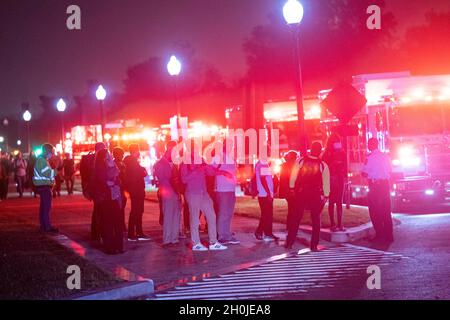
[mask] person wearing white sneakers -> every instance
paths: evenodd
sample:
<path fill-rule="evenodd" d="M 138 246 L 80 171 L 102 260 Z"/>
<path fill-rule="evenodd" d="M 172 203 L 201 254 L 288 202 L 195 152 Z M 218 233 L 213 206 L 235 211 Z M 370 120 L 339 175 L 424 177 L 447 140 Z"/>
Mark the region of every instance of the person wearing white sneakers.
<path fill-rule="evenodd" d="M 185 194 L 189 208 L 190 216 L 190 225 L 191 239 L 193 244 L 192 251 L 206 251 L 209 249 L 201 243 L 199 233 L 199 220 L 200 210 L 206 216 L 208 227 L 209 242 L 210 240 L 209 250 L 224 250 L 228 248 L 217 241 L 216 222 L 216 218 L 213 206 L 213 203 L 207 191 L 206 179 L 206 175 L 213 176 L 219 172 L 215 168 L 207 164 L 200 158 L 194 159 L 193 154 L 191 157 L 191 164 L 187 164 L 185 163 L 181 165 L 181 177 L 182 181 L 185 185 Z"/>

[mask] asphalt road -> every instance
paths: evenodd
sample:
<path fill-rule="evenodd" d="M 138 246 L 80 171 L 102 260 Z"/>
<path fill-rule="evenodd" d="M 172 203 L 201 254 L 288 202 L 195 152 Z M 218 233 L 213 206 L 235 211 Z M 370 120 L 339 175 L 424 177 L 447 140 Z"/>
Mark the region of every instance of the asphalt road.
<path fill-rule="evenodd" d="M 389 246 L 378 246 L 366 241 L 354 242 L 355 248 L 340 248 L 328 243 L 321 242 L 327 249 L 317 254 L 305 252 L 301 257 L 290 257 L 286 260 L 280 260 L 275 268 L 278 273 L 290 272 L 300 265 L 303 273 L 297 274 L 295 269 L 293 276 L 304 279 L 299 285 L 297 292 L 278 290 L 275 295 L 269 295 L 273 299 L 450 299 L 450 213 L 424 214 L 415 212 L 407 214 L 397 214 L 396 218 L 402 222 L 395 227 L 395 242 Z M 117 274 L 135 274 L 155 279 L 157 285 L 175 282 L 184 284 L 188 281 L 198 281 L 201 275 L 212 276 L 223 276 L 256 264 L 253 271 L 254 287 L 271 280 L 273 267 L 263 260 L 276 256 L 282 259 L 286 252 L 280 243 L 265 244 L 256 242 L 251 235 L 257 223 L 256 219 L 238 218 L 234 220 L 235 228 L 243 243 L 223 253 L 193 254 L 188 245 L 188 238 L 179 246 L 167 249 L 160 246 L 161 228 L 157 221 L 157 203 L 146 202 L 145 229 L 156 241 L 147 244 L 135 245 L 127 245 L 127 253 L 117 257 L 107 257 L 88 241 L 91 204 L 78 196 L 60 198 L 55 201 L 54 220 L 64 233 L 76 241 L 73 248 L 85 257 L 94 261 L 104 268 Z M 2 203 L 0 213 L 19 215 L 26 222 L 36 224 L 38 199 L 28 198 L 22 199 L 11 199 Z M 366 283 L 368 276 L 366 267 L 380 262 L 381 278 L 381 289 L 368 290 Z M 383 264 L 384 251 L 395 254 L 402 258 Z M 275 285 L 282 289 L 284 284 L 279 284 L 273 279 L 274 286 L 268 286 L 268 290 L 272 292 Z M 330 282 L 333 277 L 332 285 L 321 285 L 320 279 Z M 278 224 L 275 229 L 282 236 L 283 226 Z M 295 250 L 305 249 L 304 245 L 298 243 Z M 311 281 L 308 276 L 314 277 L 319 281 Z M 233 292 L 233 287 L 225 288 L 229 292 Z"/>

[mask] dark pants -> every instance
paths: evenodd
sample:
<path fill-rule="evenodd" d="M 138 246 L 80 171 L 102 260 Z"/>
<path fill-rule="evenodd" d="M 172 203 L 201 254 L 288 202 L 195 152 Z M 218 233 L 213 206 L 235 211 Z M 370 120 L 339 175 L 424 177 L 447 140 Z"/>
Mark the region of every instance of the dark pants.
<path fill-rule="evenodd" d="M 183 194 L 183 221 L 184 231 L 186 232 L 190 230 L 190 216 L 189 207 L 185 197 Z"/>
<path fill-rule="evenodd" d="M 390 192 L 390 188 L 389 181 L 385 180 L 382 180 L 370 183 L 369 184 L 368 203 L 371 220 L 375 230 L 377 238 L 388 241 L 393 241 L 393 225 L 391 213 Z"/>
<path fill-rule="evenodd" d="M 337 223 L 338 227 L 342 227 L 343 202 L 344 184 L 344 179 L 341 177 L 333 177 L 333 175 L 330 179 L 330 195 L 329 200 L 328 209 L 330 220 L 331 227 L 335 227 L 334 212 L 334 207 L 336 206 L 337 219 Z"/>
<path fill-rule="evenodd" d="M 296 200 L 293 196 L 289 196 L 286 200 L 288 205 L 288 211 L 286 225 L 286 231 L 290 230 L 289 229 L 289 226 L 292 225 L 292 220 L 294 219 L 296 212 Z"/>
<path fill-rule="evenodd" d="M 272 199 L 268 197 L 258 197 L 258 202 L 260 207 L 261 213 L 261 215 L 258 226 L 255 233 L 259 235 L 265 234 L 263 235 L 269 236 L 273 235 L 273 199 Z"/>
<path fill-rule="evenodd" d="M 118 202 L 119 201 L 107 200 L 98 203 L 100 218 L 101 216 L 101 235 L 103 242 L 105 252 L 110 253 L 114 253 L 118 252 L 123 251 L 123 220 L 121 214 L 121 209 Z"/>
<path fill-rule="evenodd" d="M 74 176 L 69 176 L 64 178 L 66 186 L 66 187 L 68 194 L 73 194 L 74 182 L 75 179 Z"/>
<path fill-rule="evenodd" d="M 100 230 L 101 222 L 101 216 L 99 211 L 99 207 L 98 203 L 94 199 L 93 204 L 93 209 L 91 221 L 91 239 L 94 241 L 99 241 L 101 238 L 101 228 Z"/>
<path fill-rule="evenodd" d="M 60 196 L 62 182 L 62 178 L 58 175 L 55 178 L 55 183 L 53 187 L 53 197 Z"/>
<path fill-rule="evenodd" d="M 9 179 L 10 178 L 5 178 L 0 180 L 0 199 L 3 200 L 7 198 L 8 191 Z"/>
<path fill-rule="evenodd" d="M 51 227 L 50 215 L 52 200 L 52 191 L 50 186 L 40 186 L 36 187 L 36 192 L 40 197 L 40 205 L 39 212 L 40 226 L 41 230 L 47 232 L 51 230 L 52 226 Z"/>
<path fill-rule="evenodd" d="M 23 195 L 25 185 L 26 177 L 24 176 L 16 176 L 17 189 L 17 193 L 18 191 L 20 197 L 24 196 Z"/>
<path fill-rule="evenodd" d="M 131 239 L 137 236 L 143 235 L 142 219 L 143 215 L 144 209 L 145 194 L 130 194 L 131 205 L 131 209 L 129 218 L 128 231 L 128 235 Z"/>
<path fill-rule="evenodd" d="M 126 198 L 125 193 L 122 193 L 122 205 L 121 210 L 122 228 L 123 230 L 121 231 L 125 232 L 127 231 L 125 215 L 125 210 L 127 202 L 127 196 Z"/>
<path fill-rule="evenodd" d="M 310 244 L 311 249 L 316 249 L 319 242 L 321 221 L 320 220 L 321 213 L 324 205 L 320 193 L 300 193 L 295 196 L 295 208 L 294 213 L 292 217 L 289 221 L 288 230 L 288 234 L 286 242 L 288 246 L 294 243 L 297 236 L 299 226 L 305 210 L 310 210 L 311 213 L 312 229 L 311 243 Z"/>

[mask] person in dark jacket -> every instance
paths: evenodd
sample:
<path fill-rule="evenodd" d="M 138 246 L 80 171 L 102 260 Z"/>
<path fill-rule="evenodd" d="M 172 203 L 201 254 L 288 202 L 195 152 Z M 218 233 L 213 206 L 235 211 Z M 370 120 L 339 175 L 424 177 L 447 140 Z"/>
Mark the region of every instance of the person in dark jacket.
<path fill-rule="evenodd" d="M 291 173 L 294 165 L 298 157 L 298 153 L 292 150 L 287 152 L 284 156 L 285 161 L 281 166 L 280 174 L 279 193 L 279 198 L 286 199 L 288 206 L 287 224 L 286 227 L 288 230 L 288 226 L 292 224 L 290 222 L 294 216 L 295 210 L 295 198 L 290 190 L 289 186 Z"/>
<path fill-rule="evenodd" d="M 328 165 L 330 172 L 330 194 L 328 208 L 330 223 L 330 229 L 332 232 L 339 231 L 345 231 L 342 220 L 343 212 L 343 199 L 344 187 L 347 177 L 347 157 L 346 153 L 343 149 L 340 137 L 334 133 L 328 140 L 326 149 L 321 159 Z M 336 227 L 334 216 L 334 206 L 336 206 L 337 220 L 337 225 Z"/>
<path fill-rule="evenodd" d="M 103 149 L 96 153 L 94 174 L 95 180 L 95 187 L 93 195 L 98 207 L 98 213 L 100 217 L 100 231 L 105 253 L 110 254 L 114 254 L 123 253 L 123 222 L 121 214 L 121 196 L 119 175 L 119 171 L 107 149 Z"/>
<path fill-rule="evenodd" d="M 113 149 L 113 155 L 114 161 L 116 165 L 119 170 L 119 174 L 121 189 L 122 201 L 121 212 L 123 223 L 123 230 L 125 233 L 126 229 L 125 216 L 125 211 L 127 200 L 125 193 L 124 185 L 125 181 L 125 165 L 123 160 L 124 156 L 124 150 L 121 148 L 117 147 Z"/>
<path fill-rule="evenodd" d="M 146 169 L 139 164 L 140 154 L 139 146 L 136 143 L 129 146 L 130 155 L 124 159 L 125 169 L 125 190 L 129 193 L 131 202 L 131 208 L 128 226 L 128 241 L 148 241 L 152 239 L 144 234 L 142 225 L 142 221 L 144 209 L 145 193 L 145 182 L 144 178 L 148 175 Z"/>
<path fill-rule="evenodd" d="M 63 175 L 66 186 L 67 191 L 69 195 L 73 194 L 74 183 L 75 179 L 75 164 L 69 153 L 65 153 L 65 158 L 63 161 Z"/>

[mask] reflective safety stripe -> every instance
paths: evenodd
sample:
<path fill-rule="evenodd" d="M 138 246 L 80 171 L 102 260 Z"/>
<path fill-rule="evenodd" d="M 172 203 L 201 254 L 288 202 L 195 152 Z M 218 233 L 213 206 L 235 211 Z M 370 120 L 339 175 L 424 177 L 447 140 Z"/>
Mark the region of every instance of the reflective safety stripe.
<path fill-rule="evenodd" d="M 43 176 L 40 175 L 36 168 L 34 170 L 34 175 L 33 179 L 38 180 L 51 181 L 54 179 L 52 178 L 54 177 L 50 178 Z M 53 177 L 53 174 L 52 175 Z"/>
<path fill-rule="evenodd" d="M 47 171 L 51 169 L 51 168 L 47 166 L 48 167 L 43 168 L 41 171 L 41 173 L 45 173 Z"/>

